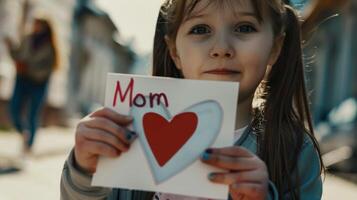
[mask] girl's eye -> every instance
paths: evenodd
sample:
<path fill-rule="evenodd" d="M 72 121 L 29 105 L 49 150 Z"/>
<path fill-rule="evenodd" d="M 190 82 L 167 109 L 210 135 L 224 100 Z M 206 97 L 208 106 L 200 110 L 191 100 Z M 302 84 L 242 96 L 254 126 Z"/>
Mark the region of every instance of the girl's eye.
<path fill-rule="evenodd" d="M 194 26 L 190 31 L 189 34 L 193 34 L 198 35 L 207 34 L 211 33 L 211 31 L 209 27 L 210 26 L 204 25 L 198 25 Z"/>
<path fill-rule="evenodd" d="M 250 33 L 257 32 L 257 29 L 251 25 L 247 25 L 248 24 L 244 25 L 240 25 L 235 28 L 235 31 L 239 33 Z"/>

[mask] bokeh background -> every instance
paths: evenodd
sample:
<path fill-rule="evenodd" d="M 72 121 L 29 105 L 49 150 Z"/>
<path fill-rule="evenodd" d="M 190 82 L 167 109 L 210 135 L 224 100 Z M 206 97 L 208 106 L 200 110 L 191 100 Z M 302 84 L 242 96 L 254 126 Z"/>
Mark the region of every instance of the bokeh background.
<path fill-rule="evenodd" d="M 103 104 L 106 73 L 111 72 L 145 74 L 150 74 L 150 69 L 155 22 L 162 0 L 0 0 L 0 200 L 27 199 L 59 199 L 59 181 L 64 160 L 73 146 L 75 126 L 79 119 Z M 357 199 L 357 38 L 357 0 L 293 0 L 289 2 L 298 9 L 302 19 L 302 32 L 304 40 L 304 60 L 306 68 L 306 79 L 315 129 L 323 154 L 323 158 L 328 170 L 324 184 L 324 199 Z M 51 77 L 47 99 L 41 118 L 41 126 L 35 142 L 33 154 L 24 160 L 21 154 L 21 139 L 10 123 L 8 111 L 9 100 L 13 91 L 15 72 L 14 64 L 5 47 L 4 38 L 10 38 L 15 42 L 19 40 L 19 30 L 25 1 L 29 3 L 29 15 L 26 19 L 26 24 L 30 24 L 34 17 L 43 16 L 51 20 L 55 30 L 60 57 L 60 67 Z"/>

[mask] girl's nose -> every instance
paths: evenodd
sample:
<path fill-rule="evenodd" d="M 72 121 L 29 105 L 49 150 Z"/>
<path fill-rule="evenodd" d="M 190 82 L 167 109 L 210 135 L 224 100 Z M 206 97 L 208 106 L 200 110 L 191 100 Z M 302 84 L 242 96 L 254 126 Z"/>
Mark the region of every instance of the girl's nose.
<path fill-rule="evenodd" d="M 233 57 L 235 53 L 234 49 L 231 45 L 226 39 L 222 38 L 215 42 L 215 43 L 211 49 L 210 50 L 209 54 L 211 58 L 231 58 Z"/>
<path fill-rule="evenodd" d="M 224 53 L 225 52 L 221 51 L 217 52 L 219 51 L 210 53 L 210 56 L 213 58 L 218 58 L 223 57 L 221 58 L 225 57 L 227 58 L 231 58 L 233 57 L 233 53 L 230 51 L 228 51 Z"/>

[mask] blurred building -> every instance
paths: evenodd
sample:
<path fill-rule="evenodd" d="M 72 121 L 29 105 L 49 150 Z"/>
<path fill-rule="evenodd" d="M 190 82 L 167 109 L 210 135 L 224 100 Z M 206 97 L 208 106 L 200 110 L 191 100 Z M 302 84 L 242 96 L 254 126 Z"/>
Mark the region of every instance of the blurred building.
<path fill-rule="evenodd" d="M 357 73 L 357 18 L 356 14 L 357 6 L 357 0 L 310 0 L 313 4 L 312 9 L 307 9 L 308 15 L 303 23 L 303 35 L 306 40 L 304 51 L 307 73 L 308 87 L 311 92 L 310 95 L 312 102 L 311 108 L 312 108 L 316 131 L 315 132 L 318 137 L 322 154 L 325 165 L 328 169 L 351 181 L 357 183 Z"/>
<path fill-rule="evenodd" d="M 347 99 L 352 98 L 357 98 L 357 37 L 357 13 L 355 12 L 357 8 L 357 0 L 335 1 L 327 0 L 329 1 L 320 1 L 321 5 L 311 15 L 314 20 L 307 20 L 307 24 L 311 27 L 310 33 L 302 33 L 311 37 L 306 40 L 305 55 L 305 61 L 307 65 L 308 85 L 311 92 L 313 114 L 315 123 L 325 121 L 330 111 Z"/>
<path fill-rule="evenodd" d="M 135 54 L 126 46 L 120 43 L 118 30 L 105 12 L 99 9 L 89 1 L 59 0 L 54 1 L 42 0 L 31 0 L 32 4 L 30 16 L 43 16 L 50 19 L 53 25 L 56 35 L 59 53 L 61 58 L 59 70 L 56 71 L 52 77 L 48 92 L 48 100 L 43 115 L 43 125 L 66 125 L 67 119 L 73 114 L 79 112 L 84 113 L 91 109 L 94 105 L 103 103 L 106 79 L 106 72 L 117 72 L 126 73 L 134 62 Z M 12 94 L 15 74 L 15 68 L 12 61 L 8 55 L 3 42 L 4 37 L 10 37 L 16 42 L 19 38 L 18 27 L 21 17 L 21 12 L 23 0 L 0 0 L 0 127 L 10 127 L 7 108 L 8 101 Z M 27 20 L 31 23 L 31 18 Z"/>
<path fill-rule="evenodd" d="M 81 114 L 85 114 L 93 110 L 97 105 L 104 105 L 104 101 L 107 72 L 113 72 L 128 73 L 135 60 L 135 55 L 129 46 L 122 45 L 120 41 L 119 31 L 107 13 L 97 7 L 92 1 L 84 0 L 78 0 L 75 10 L 74 19 L 72 27 L 72 50 L 70 66 L 69 99 L 69 110 L 73 113 L 78 112 Z"/>

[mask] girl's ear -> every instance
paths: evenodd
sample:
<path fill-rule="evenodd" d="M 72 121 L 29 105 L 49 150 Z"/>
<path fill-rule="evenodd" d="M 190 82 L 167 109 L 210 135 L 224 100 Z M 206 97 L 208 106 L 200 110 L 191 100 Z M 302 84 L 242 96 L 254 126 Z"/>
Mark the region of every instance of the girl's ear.
<path fill-rule="evenodd" d="M 175 42 L 170 39 L 166 34 L 165 37 L 165 41 L 169 51 L 171 59 L 174 61 L 175 65 L 178 70 L 181 70 L 181 63 L 179 55 L 178 55 L 176 47 Z"/>
<path fill-rule="evenodd" d="M 269 66 L 273 66 L 276 62 L 280 55 L 282 47 L 283 47 L 285 38 L 285 33 L 283 33 L 274 40 L 274 44 L 270 55 L 268 64 Z"/>

